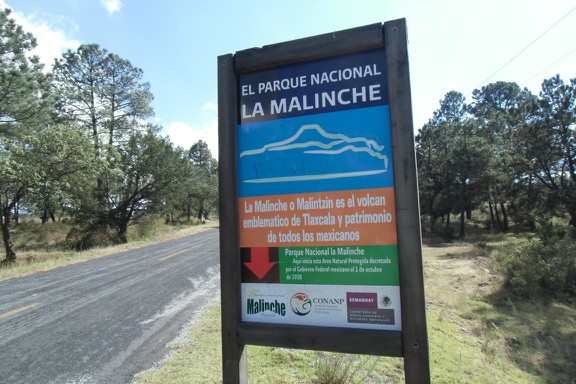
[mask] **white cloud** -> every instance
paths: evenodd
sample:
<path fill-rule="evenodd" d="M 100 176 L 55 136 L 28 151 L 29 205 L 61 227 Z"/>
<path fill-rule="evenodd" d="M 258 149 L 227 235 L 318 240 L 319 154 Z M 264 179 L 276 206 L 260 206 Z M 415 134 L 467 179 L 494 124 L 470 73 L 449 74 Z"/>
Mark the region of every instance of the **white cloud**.
<path fill-rule="evenodd" d="M 100 2 L 106 9 L 109 14 L 112 14 L 119 11 L 122 6 L 122 4 L 121 0 L 100 0 Z"/>
<path fill-rule="evenodd" d="M 218 118 L 213 118 L 213 119 L 199 126 L 195 126 L 182 122 L 172 122 L 165 128 L 165 132 L 172 142 L 177 146 L 179 146 L 187 150 L 195 143 L 200 140 L 206 141 L 214 159 L 218 159 Z"/>
<path fill-rule="evenodd" d="M 206 102 L 203 107 L 203 110 L 215 112 L 217 112 L 217 105 L 215 103 L 211 102 Z"/>
<path fill-rule="evenodd" d="M 73 22 L 65 18 L 48 14 L 31 14 L 25 15 L 19 12 L 12 11 L 11 16 L 25 31 L 32 33 L 37 41 L 37 46 L 31 53 L 38 56 L 48 72 L 51 68 L 55 58 L 60 58 L 64 51 L 70 49 L 75 49 L 80 45 L 80 41 L 68 37 L 78 29 L 77 25 Z M 0 0 L 0 7 L 11 7 L 1 0 Z"/>
<path fill-rule="evenodd" d="M 214 102 L 206 102 L 199 108 L 195 108 L 190 114 L 195 117 L 193 124 L 179 121 L 174 121 L 167 124 L 160 121 L 163 119 L 157 119 L 157 123 L 165 127 L 163 132 L 169 137 L 172 143 L 187 150 L 197 141 L 202 140 L 206 142 L 214 158 L 218 160 L 218 129 L 217 106 Z"/>

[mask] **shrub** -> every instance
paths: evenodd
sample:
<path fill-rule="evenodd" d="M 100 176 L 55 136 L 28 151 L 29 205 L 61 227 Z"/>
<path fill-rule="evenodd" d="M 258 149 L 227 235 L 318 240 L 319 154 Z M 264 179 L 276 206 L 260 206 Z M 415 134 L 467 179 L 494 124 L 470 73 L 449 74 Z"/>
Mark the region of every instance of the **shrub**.
<path fill-rule="evenodd" d="M 149 240 L 153 238 L 157 235 L 165 230 L 165 223 L 160 219 L 153 220 L 143 220 L 130 227 L 128 233 L 129 241 L 145 240 Z"/>
<path fill-rule="evenodd" d="M 103 247 L 115 245 L 119 243 L 118 237 L 114 230 L 103 228 L 88 228 L 74 227 L 70 229 L 66 238 L 66 246 L 70 249 L 79 250 L 77 251 L 85 250 L 96 247 Z"/>
<path fill-rule="evenodd" d="M 335 354 L 319 353 L 315 362 L 316 379 L 312 382 L 315 384 L 345 384 L 349 382 L 351 374 L 352 364 L 347 355 Z"/>
<path fill-rule="evenodd" d="M 536 234 L 538 238 L 542 241 L 544 245 L 549 245 L 557 242 L 565 238 L 570 232 L 570 228 L 564 225 L 555 224 L 550 222 L 545 222 L 536 228 Z"/>
<path fill-rule="evenodd" d="M 444 241 L 449 242 L 453 241 L 456 237 L 455 233 L 455 229 L 451 226 L 445 226 L 443 225 L 438 231 L 439 235 L 441 236 Z"/>
<path fill-rule="evenodd" d="M 547 235 L 543 238 L 536 238 L 528 241 L 515 239 L 509 241 L 492 253 L 491 264 L 492 268 L 502 279 L 503 286 L 518 295 L 527 297 L 544 293 L 554 296 L 565 296 L 576 297 L 576 241 L 567 235 L 560 238 L 555 235 L 550 237 L 551 232 L 547 231 Z"/>
<path fill-rule="evenodd" d="M 346 384 L 360 382 L 365 382 L 365 380 L 374 370 L 377 359 L 370 356 L 362 356 L 338 353 L 320 352 L 315 352 L 314 368 L 316 376 L 312 381 L 313 384 Z M 365 377 L 358 377 L 363 374 Z"/>

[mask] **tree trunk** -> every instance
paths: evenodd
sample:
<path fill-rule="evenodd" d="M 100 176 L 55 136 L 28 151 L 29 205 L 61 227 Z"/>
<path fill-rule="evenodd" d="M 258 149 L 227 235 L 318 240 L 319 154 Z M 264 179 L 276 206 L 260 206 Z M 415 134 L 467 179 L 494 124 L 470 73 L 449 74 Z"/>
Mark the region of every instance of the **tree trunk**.
<path fill-rule="evenodd" d="M 48 218 L 49 214 L 48 215 L 48 210 L 45 206 L 44 208 L 41 217 L 41 222 L 42 224 L 46 224 L 48 222 Z"/>
<path fill-rule="evenodd" d="M 465 183 L 463 182 L 461 185 L 460 209 L 460 237 L 464 237 L 465 235 L 465 216 L 466 212 L 467 192 L 467 188 Z"/>
<path fill-rule="evenodd" d="M 504 204 L 505 203 L 500 203 L 503 218 L 502 223 L 502 230 L 506 232 L 509 228 L 508 221 L 508 217 L 506 208 Z"/>
<path fill-rule="evenodd" d="M 472 218 L 472 209 L 468 204 L 466 207 L 466 219 L 471 220 Z"/>
<path fill-rule="evenodd" d="M 203 202 L 201 202 L 201 205 L 199 209 L 198 210 L 197 215 L 198 221 L 199 219 L 202 223 L 204 220 L 204 213 L 205 211 L 203 206 Z"/>
<path fill-rule="evenodd" d="M 498 205 L 496 197 L 494 193 L 492 193 L 492 198 L 494 202 L 493 206 L 495 218 L 496 220 L 496 228 L 500 231 L 502 230 L 503 226 L 500 216 L 500 213 L 498 209 Z"/>
<path fill-rule="evenodd" d="M 132 217 L 132 212 L 131 208 L 124 208 L 122 205 L 122 208 L 119 208 L 120 212 L 115 214 L 115 218 L 113 221 L 117 231 L 118 238 L 120 243 L 124 244 L 128 242 L 127 239 L 127 233 L 129 224 Z"/>
<path fill-rule="evenodd" d="M 15 205 L 14 206 L 14 221 L 15 225 L 18 225 L 19 223 L 19 201 L 16 201 Z"/>
<path fill-rule="evenodd" d="M 13 244 L 11 240 L 10 228 L 11 210 L 9 209 L 2 209 L 2 218 L 1 227 L 3 239 L 6 255 L 5 262 L 16 262 L 17 256 L 13 248 Z"/>
<path fill-rule="evenodd" d="M 433 204 L 434 198 L 431 197 L 427 199 L 428 214 L 430 218 L 430 231 L 434 233 L 436 217 L 434 210 Z"/>
<path fill-rule="evenodd" d="M 574 229 L 576 229 L 576 201 L 572 200 L 571 200 L 566 203 L 565 201 L 565 205 L 567 208 L 567 212 L 570 217 L 569 225 Z"/>
<path fill-rule="evenodd" d="M 120 243 L 126 244 L 128 242 L 127 239 L 127 233 L 128 223 L 127 221 L 123 221 L 118 224 L 117 232 Z"/>
<path fill-rule="evenodd" d="M 494 229 L 496 226 L 495 218 L 494 213 L 493 207 L 491 202 L 490 201 L 489 202 L 488 201 L 490 214 L 492 226 Z"/>
<path fill-rule="evenodd" d="M 494 209 L 496 220 L 496 227 L 500 232 L 502 229 L 502 222 L 500 218 L 500 215 L 497 204 L 494 204 Z"/>

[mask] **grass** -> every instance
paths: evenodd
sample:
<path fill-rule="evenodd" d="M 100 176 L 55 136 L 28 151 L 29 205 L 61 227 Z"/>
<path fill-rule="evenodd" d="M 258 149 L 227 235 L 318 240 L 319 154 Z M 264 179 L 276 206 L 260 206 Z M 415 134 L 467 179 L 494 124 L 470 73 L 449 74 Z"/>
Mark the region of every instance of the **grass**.
<path fill-rule="evenodd" d="M 509 351 L 496 329 L 490 329 L 490 324 L 485 322 L 480 315 L 479 307 L 484 314 L 496 312 L 494 307 L 482 299 L 490 292 L 490 275 L 484 267 L 484 251 L 469 244 L 452 244 L 448 246 L 424 249 L 428 329 L 429 333 L 432 382 L 439 383 L 530 383 L 538 382 L 535 376 L 519 368 L 509 356 Z"/>
<path fill-rule="evenodd" d="M 291 349 L 251 346 L 247 347 L 249 382 L 256 384 L 279 384 L 328 383 L 318 380 L 318 373 L 335 368 L 340 371 L 348 366 L 350 383 L 395 383 L 391 376 L 400 377 L 402 370 L 401 359 L 367 356 L 358 356 Z M 222 382 L 221 358 L 221 335 L 220 302 L 216 300 L 207 307 L 190 327 L 186 339 L 171 344 L 172 354 L 152 369 L 139 374 L 134 382 L 136 384 L 173 383 L 206 384 Z"/>

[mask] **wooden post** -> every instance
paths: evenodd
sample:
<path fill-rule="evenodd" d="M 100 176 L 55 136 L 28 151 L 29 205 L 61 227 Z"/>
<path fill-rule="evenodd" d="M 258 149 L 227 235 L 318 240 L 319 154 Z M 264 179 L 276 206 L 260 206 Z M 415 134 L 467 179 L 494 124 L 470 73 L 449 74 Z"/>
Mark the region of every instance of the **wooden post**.
<path fill-rule="evenodd" d="M 230 54 L 218 57 L 219 153 L 219 174 L 220 196 L 219 207 L 220 223 L 221 293 L 223 384 L 247 384 L 247 362 L 245 345 L 240 343 L 237 330 L 240 319 L 240 252 L 238 247 L 239 241 L 237 228 L 238 218 L 238 199 L 236 162 L 237 156 L 237 109 L 236 76 L 234 69 L 234 56 Z"/>
<path fill-rule="evenodd" d="M 428 342 L 426 323 L 420 219 L 418 189 L 413 127 L 405 18 L 384 23 L 384 35 L 387 59 L 390 101 L 391 131 L 393 147 L 398 236 L 398 245 L 401 295 L 402 299 L 402 331 L 405 379 L 407 384 L 421 384 L 430 382 Z"/>

